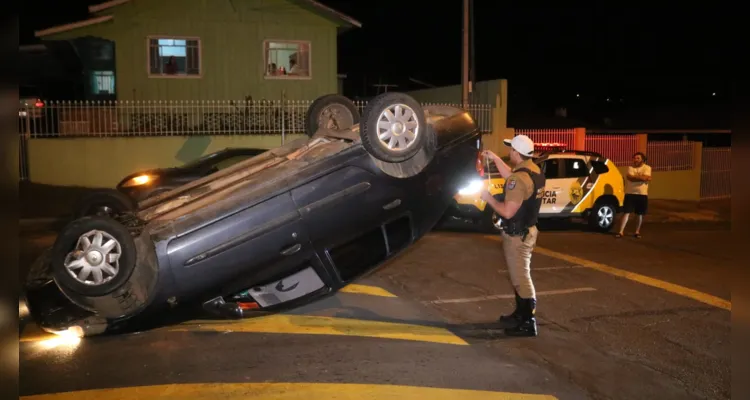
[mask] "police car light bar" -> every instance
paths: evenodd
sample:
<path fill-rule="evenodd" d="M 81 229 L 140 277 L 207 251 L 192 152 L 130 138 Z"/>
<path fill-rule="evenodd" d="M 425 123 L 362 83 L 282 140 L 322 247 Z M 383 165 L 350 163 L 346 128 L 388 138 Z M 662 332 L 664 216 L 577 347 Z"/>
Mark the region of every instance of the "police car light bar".
<path fill-rule="evenodd" d="M 537 147 L 567 147 L 567 144 L 563 143 L 535 143 L 534 146 Z"/>

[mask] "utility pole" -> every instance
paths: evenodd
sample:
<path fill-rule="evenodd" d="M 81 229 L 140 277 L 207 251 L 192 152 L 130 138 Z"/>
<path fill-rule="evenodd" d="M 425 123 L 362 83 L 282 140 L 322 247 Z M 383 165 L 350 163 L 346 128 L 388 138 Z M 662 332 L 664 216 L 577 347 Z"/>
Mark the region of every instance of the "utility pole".
<path fill-rule="evenodd" d="M 469 0 L 463 0 L 463 24 L 462 35 L 463 35 L 462 46 L 462 106 L 467 107 L 469 103 L 470 82 L 469 77 Z"/>
<path fill-rule="evenodd" d="M 470 46 L 469 57 L 470 58 L 469 65 L 469 94 L 468 98 L 470 103 L 474 103 L 476 99 L 476 88 L 474 85 L 476 82 L 476 64 L 475 39 L 474 8 L 475 4 L 473 0 L 470 0 L 469 11 L 469 24 L 470 28 L 469 30 L 470 34 L 469 39 Z"/>

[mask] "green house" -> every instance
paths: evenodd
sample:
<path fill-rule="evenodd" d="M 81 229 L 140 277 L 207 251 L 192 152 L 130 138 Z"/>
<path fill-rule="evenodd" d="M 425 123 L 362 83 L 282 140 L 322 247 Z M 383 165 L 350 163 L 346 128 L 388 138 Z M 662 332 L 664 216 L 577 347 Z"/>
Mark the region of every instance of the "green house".
<path fill-rule="evenodd" d="M 340 91 L 340 76 L 337 72 L 337 36 L 348 29 L 362 27 L 359 22 L 314 0 L 115 0 L 89 7 L 91 19 L 37 31 L 35 35 L 43 40 L 65 40 L 73 42 L 81 58 L 85 80 L 86 98 L 90 100 L 252 100 L 312 100 L 321 95 Z"/>

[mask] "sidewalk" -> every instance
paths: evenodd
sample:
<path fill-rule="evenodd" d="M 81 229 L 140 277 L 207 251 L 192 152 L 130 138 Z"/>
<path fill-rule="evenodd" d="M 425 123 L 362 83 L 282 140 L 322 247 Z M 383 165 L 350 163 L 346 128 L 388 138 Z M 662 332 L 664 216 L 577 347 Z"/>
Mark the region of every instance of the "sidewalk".
<path fill-rule="evenodd" d="M 646 217 L 646 221 L 651 222 L 726 222 L 730 220 L 731 208 L 731 199 L 713 200 L 700 202 L 692 201 L 680 201 L 672 200 L 650 199 L 648 213 Z"/>

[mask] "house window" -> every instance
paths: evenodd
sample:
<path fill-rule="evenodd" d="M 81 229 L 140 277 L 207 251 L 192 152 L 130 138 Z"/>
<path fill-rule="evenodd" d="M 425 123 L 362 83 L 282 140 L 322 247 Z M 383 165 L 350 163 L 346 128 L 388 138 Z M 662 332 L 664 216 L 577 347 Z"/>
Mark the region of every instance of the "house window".
<path fill-rule="evenodd" d="M 92 89 L 92 93 L 95 95 L 110 94 L 115 94 L 115 77 L 113 71 L 92 71 L 91 77 L 92 79 L 91 85 Z"/>
<path fill-rule="evenodd" d="M 265 74 L 266 78 L 282 79 L 287 78 L 292 79 L 307 78 L 311 77 L 311 68 L 310 42 L 296 41 L 266 40 L 264 44 Z"/>
<path fill-rule="evenodd" d="M 200 40 L 191 38 L 149 38 L 149 51 L 148 55 L 149 67 L 149 75 L 163 77 L 196 77 L 201 75 L 200 50 Z"/>

